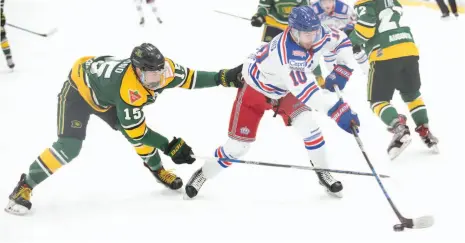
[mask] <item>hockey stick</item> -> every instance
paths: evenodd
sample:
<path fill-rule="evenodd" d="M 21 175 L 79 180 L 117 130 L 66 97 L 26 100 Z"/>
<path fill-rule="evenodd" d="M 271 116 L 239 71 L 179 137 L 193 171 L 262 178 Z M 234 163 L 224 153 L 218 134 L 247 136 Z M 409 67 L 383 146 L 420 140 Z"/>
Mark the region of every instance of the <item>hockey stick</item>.
<path fill-rule="evenodd" d="M 371 173 L 352 171 L 321 168 L 308 166 L 291 165 L 283 164 L 279 164 L 264 162 L 233 159 L 225 158 L 208 157 L 198 156 L 192 156 L 198 159 L 208 160 L 212 160 L 229 161 L 227 162 L 246 164 L 263 166 L 276 167 L 287 168 L 303 170 L 311 170 L 319 172 L 322 171 L 326 171 L 336 173 L 347 174 L 358 175 L 369 176 L 373 176 L 373 174 Z M 390 178 L 390 176 L 386 175 L 379 175 L 380 177 L 385 178 Z"/>
<path fill-rule="evenodd" d="M 12 24 L 7 23 L 6 25 L 29 33 L 37 35 L 44 37 L 48 37 L 52 35 L 57 32 L 57 29 L 55 28 L 51 30 L 47 33 L 40 33 L 23 28 Z"/>
<path fill-rule="evenodd" d="M 236 15 L 229 13 L 224 12 L 217 10 L 212 10 L 215 12 L 226 15 L 241 19 L 250 21 L 251 19 L 244 17 Z"/>
<path fill-rule="evenodd" d="M 356 126 L 351 126 L 352 133 L 366 161 L 377 181 L 385 196 L 391 207 L 398 218 L 402 224 L 397 224 L 393 226 L 394 231 L 403 231 L 405 227 L 414 229 L 425 228 L 431 227 L 434 223 L 434 219 L 433 216 L 424 216 L 417 218 L 411 219 L 403 217 L 402 215 L 394 204 L 375 170 L 366 153 L 362 142 L 355 127 Z M 343 100 L 342 94 L 336 84 L 334 87 L 339 99 Z"/>

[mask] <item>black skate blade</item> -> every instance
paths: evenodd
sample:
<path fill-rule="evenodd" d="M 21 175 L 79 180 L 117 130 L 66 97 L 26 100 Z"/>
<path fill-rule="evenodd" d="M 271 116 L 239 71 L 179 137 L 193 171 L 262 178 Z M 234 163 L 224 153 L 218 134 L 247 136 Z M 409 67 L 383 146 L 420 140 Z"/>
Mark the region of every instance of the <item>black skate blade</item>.
<path fill-rule="evenodd" d="M 406 139 L 406 136 L 403 137 L 404 141 L 401 147 L 395 148 L 397 147 L 395 147 L 388 151 L 388 154 L 390 158 L 390 160 L 394 160 L 395 159 L 410 145 L 412 139 L 409 135 Z"/>

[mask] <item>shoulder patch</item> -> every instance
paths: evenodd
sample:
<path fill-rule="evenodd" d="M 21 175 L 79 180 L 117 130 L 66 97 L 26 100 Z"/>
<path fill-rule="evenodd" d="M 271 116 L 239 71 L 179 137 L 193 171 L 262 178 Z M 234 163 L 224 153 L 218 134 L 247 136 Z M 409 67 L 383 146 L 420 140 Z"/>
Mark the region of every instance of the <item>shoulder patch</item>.
<path fill-rule="evenodd" d="M 371 0 L 359 0 L 355 2 L 354 6 L 362 5 L 362 4 L 373 1 Z"/>
<path fill-rule="evenodd" d="M 120 96 L 123 101 L 129 105 L 138 107 L 142 106 L 147 103 L 148 97 L 152 97 L 154 94 L 154 92 L 144 87 L 137 78 L 135 73 L 134 73 L 132 68 L 127 68 L 127 69 L 122 79 L 120 90 Z"/>

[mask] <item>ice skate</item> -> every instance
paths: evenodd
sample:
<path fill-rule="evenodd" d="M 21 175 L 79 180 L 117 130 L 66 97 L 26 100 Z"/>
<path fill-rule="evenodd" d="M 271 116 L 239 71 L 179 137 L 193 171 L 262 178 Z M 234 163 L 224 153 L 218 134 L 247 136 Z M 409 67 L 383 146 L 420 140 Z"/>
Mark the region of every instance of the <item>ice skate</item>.
<path fill-rule="evenodd" d="M 157 17 L 157 20 L 159 24 L 162 24 L 163 22 L 160 17 Z"/>
<path fill-rule="evenodd" d="M 6 59 L 8 67 L 11 69 L 12 69 L 16 66 L 15 65 L 13 61 L 11 56 L 8 56 Z"/>
<path fill-rule="evenodd" d="M 144 163 L 144 167 L 145 165 L 152 173 L 157 180 L 157 182 L 158 182 L 173 190 L 176 190 L 182 187 L 183 183 L 181 178 L 180 178 L 170 170 L 165 170 L 163 166 L 157 170 L 154 171 L 150 169 L 148 165 Z"/>
<path fill-rule="evenodd" d="M 189 198 L 193 198 L 198 194 L 198 190 L 199 191 L 206 180 L 206 179 L 203 173 L 202 168 L 200 168 L 194 173 L 187 184 L 185 188 L 186 192 L 186 194 Z"/>
<path fill-rule="evenodd" d="M 437 145 L 438 143 L 438 139 L 430 132 L 428 124 L 424 124 L 419 126 L 415 129 L 415 130 L 420 136 L 422 140 L 427 146 L 428 148 L 432 148 L 432 149 L 435 153 L 439 153 L 439 150 Z"/>
<path fill-rule="evenodd" d="M 22 174 L 20 178 L 20 180 L 14 190 L 10 195 L 9 198 L 9 202 L 5 209 L 4 210 L 9 213 L 17 215 L 23 215 L 27 214 L 30 210 L 32 206 L 32 204 L 30 201 L 32 190 L 30 186 L 25 182 L 26 178 L 26 174 Z"/>
<path fill-rule="evenodd" d="M 141 26 L 144 26 L 145 22 L 145 18 L 143 17 L 141 18 L 140 19 L 139 25 Z"/>
<path fill-rule="evenodd" d="M 331 172 L 324 171 L 320 172 L 316 172 L 319 182 L 321 186 L 325 187 L 327 193 L 332 196 L 336 197 L 341 198 L 343 197 L 342 192 L 343 187 L 341 182 L 334 179 L 330 173 Z"/>
<path fill-rule="evenodd" d="M 411 140 L 410 132 L 408 127 L 406 124 L 406 117 L 403 115 L 399 115 L 399 118 L 393 121 L 393 125 L 388 128 L 388 131 L 392 132 L 394 134 L 392 139 L 388 147 L 387 151 L 389 156 L 391 160 L 393 160 L 402 153 L 403 150 L 410 144 Z"/>

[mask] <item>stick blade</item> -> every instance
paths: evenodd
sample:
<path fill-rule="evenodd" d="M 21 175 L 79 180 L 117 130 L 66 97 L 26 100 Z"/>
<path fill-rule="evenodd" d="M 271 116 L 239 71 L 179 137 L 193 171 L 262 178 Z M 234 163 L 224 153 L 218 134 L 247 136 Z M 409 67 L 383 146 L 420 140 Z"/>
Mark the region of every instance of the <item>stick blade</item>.
<path fill-rule="evenodd" d="M 413 227 L 411 228 L 418 229 L 431 227 L 434 223 L 434 217 L 432 216 L 425 216 L 421 217 L 418 218 L 414 219 L 413 220 Z"/>

